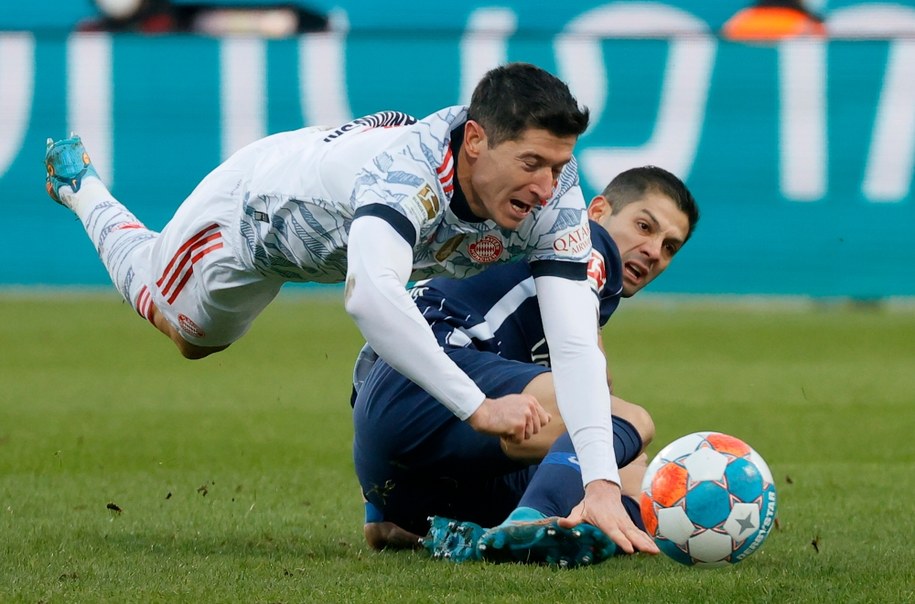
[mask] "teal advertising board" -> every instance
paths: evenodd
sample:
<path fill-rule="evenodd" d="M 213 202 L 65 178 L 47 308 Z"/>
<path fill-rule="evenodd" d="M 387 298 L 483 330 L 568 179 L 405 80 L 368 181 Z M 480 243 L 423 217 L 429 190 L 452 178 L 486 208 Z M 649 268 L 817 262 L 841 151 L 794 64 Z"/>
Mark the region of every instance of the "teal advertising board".
<path fill-rule="evenodd" d="M 915 39 L 803 40 L 768 45 L 729 43 L 706 31 L 685 11 L 671 6 L 669 16 L 694 32 L 672 38 L 638 38 L 597 32 L 596 25 L 625 18 L 611 6 L 574 16 L 551 34 L 515 33 L 506 12 L 494 12 L 458 33 L 334 31 L 281 40 L 92 34 L 43 35 L 27 32 L 0 33 L 0 187 L 4 200 L 4 237 L 0 285 L 97 285 L 108 281 L 77 219 L 45 197 L 42 159 L 46 139 L 77 131 L 84 137 L 100 172 L 116 194 L 150 227 L 160 228 L 198 181 L 232 151 L 262 135 L 312 124 L 332 124 L 378 110 L 397 109 L 420 115 L 467 100 L 474 81 L 488 68 L 507 59 L 535 62 L 562 77 L 592 113 L 592 125 L 576 147 L 585 194 L 594 195 L 620 169 L 652 162 L 683 176 L 701 205 L 703 215 L 697 231 L 677 263 L 651 289 L 656 292 L 846 296 L 864 299 L 915 295 L 915 197 L 912 184 L 915 161 Z"/>

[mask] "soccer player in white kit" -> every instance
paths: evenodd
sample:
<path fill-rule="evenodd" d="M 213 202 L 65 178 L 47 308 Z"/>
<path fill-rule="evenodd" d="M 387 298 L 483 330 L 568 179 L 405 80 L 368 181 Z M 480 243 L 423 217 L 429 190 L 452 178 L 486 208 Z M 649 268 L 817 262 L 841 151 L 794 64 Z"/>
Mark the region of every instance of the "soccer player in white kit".
<path fill-rule="evenodd" d="M 288 281 L 331 283 L 345 281 L 344 306 L 376 353 L 478 431 L 520 442 L 538 432 L 551 418 L 534 397 L 520 393 L 491 400 L 444 354 L 404 286 L 412 279 L 440 274 L 465 277 L 494 263 L 521 260 L 531 263 L 552 358 L 558 405 L 579 457 L 585 490 L 583 519 L 603 529 L 624 551 L 658 552 L 652 540 L 631 522 L 620 501 L 619 474 L 614 461 L 609 387 L 604 379 L 606 362 L 598 345 L 597 309 L 586 276 L 591 247 L 587 214 L 572 150 L 589 119 L 563 82 L 536 66 L 514 62 L 489 71 L 475 89 L 469 106 L 448 107 L 420 120 L 398 112 L 382 112 L 330 128 L 309 128 L 268 136 L 241 149 L 203 179 L 160 233 L 149 230 L 112 195 L 97 175 L 78 136 L 49 143 L 46 158 L 48 194 L 78 215 L 118 290 L 137 312 L 170 338 L 186 358 L 201 358 L 227 347 L 246 332 L 254 319 Z"/>

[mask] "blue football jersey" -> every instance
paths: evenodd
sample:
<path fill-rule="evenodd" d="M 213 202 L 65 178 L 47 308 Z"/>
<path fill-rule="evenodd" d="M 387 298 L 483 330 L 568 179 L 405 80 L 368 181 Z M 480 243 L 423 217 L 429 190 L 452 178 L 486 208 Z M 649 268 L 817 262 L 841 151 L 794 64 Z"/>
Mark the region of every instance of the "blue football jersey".
<path fill-rule="evenodd" d="M 549 356 L 531 269 L 527 261 L 495 266 L 475 276 L 463 279 L 436 278 L 416 283 L 411 291 L 414 300 L 442 346 L 472 346 L 478 349 L 495 352 L 508 359 L 549 365 Z M 622 268 L 618 248 L 604 228 L 591 220 L 592 253 L 588 268 L 588 280 L 599 299 L 601 327 L 605 324 L 619 304 L 622 291 Z"/>

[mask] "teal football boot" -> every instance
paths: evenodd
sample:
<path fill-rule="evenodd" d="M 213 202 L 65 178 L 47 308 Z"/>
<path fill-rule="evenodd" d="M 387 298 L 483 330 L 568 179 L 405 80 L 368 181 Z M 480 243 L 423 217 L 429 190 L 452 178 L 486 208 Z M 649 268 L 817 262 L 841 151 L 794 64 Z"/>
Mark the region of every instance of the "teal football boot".
<path fill-rule="evenodd" d="M 83 179 L 88 176 L 98 178 L 98 174 L 92 164 L 88 154 L 79 137 L 72 133 L 70 137 L 55 142 L 49 138 L 47 144 L 45 163 L 47 172 L 46 183 L 46 188 L 50 197 L 59 204 L 69 207 L 63 200 L 60 193 L 62 187 L 69 187 L 72 192 L 78 192 L 82 186 Z"/>

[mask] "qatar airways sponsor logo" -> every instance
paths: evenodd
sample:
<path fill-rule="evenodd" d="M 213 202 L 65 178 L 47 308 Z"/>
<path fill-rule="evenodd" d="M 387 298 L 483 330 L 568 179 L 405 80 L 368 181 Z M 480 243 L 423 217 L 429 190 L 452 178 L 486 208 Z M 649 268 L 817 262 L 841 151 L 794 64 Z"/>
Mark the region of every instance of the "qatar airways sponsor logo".
<path fill-rule="evenodd" d="M 553 249 L 558 252 L 568 255 L 577 255 L 582 253 L 588 249 L 591 245 L 590 234 L 590 230 L 588 226 L 581 226 L 557 239 L 553 242 Z"/>

